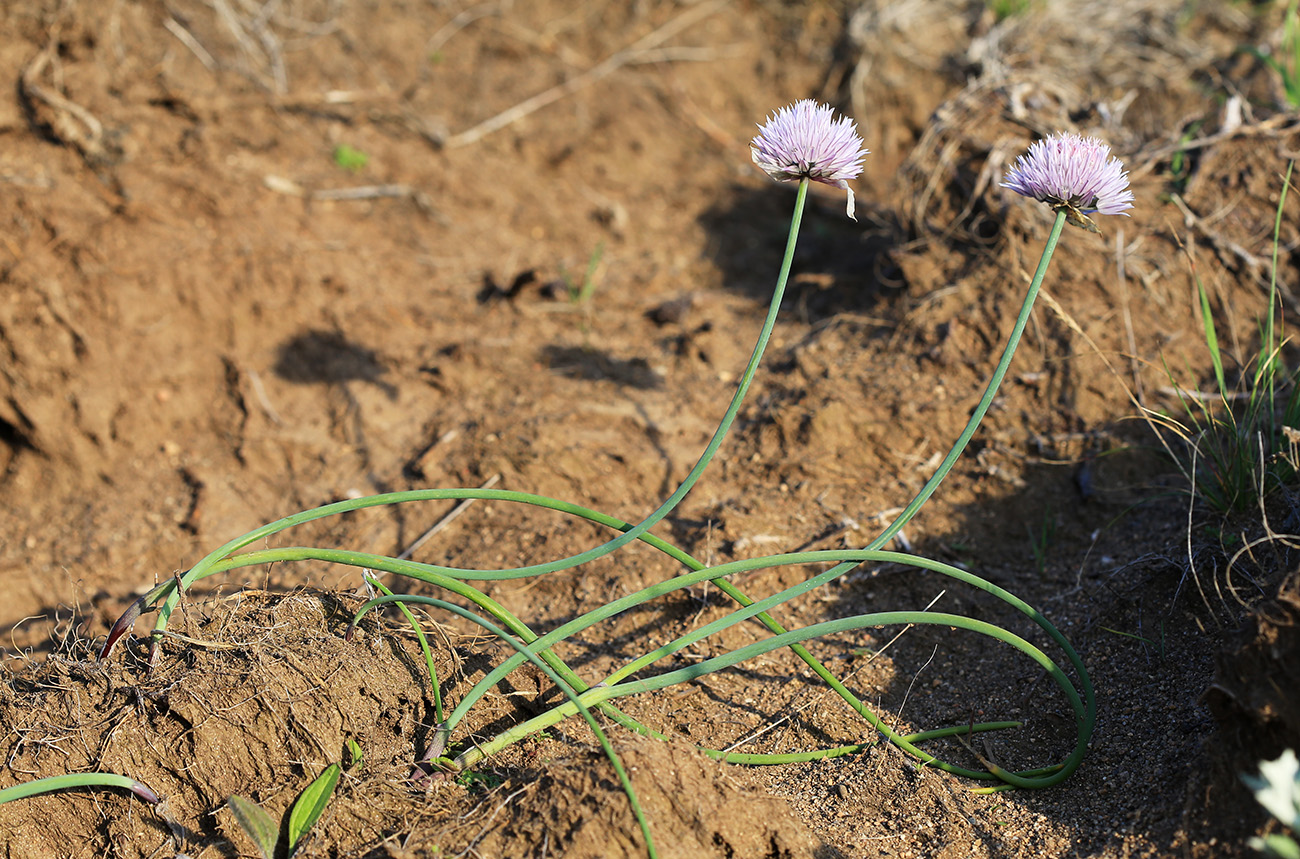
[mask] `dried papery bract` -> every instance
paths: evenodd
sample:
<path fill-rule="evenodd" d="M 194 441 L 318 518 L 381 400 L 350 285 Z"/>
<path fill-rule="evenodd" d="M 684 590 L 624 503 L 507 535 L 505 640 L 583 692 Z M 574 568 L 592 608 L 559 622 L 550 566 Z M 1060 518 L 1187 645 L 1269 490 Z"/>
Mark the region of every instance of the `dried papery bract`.
<path fill-rule="evenodd" d="M 752 161 L 774 179 L 781 181 L 796 181 L 807 179 L 842 189 L 847 192 L 847 215 L 855 220 L 854 195 L 846 180 L 856 178 L 862 171 L 862 159 L 868 153 L 853 121 L 845 117 L 835 117 L 833 109 L 807 98 L 780 109 L 771 116 L 751 143 Z"/>
<path fill-rule="evenodd" d="M 1108 215 L 1127 214 L 1126 210 L 1133 207 L 1134 195 L 1129 188 L 1128 175 L 1120 161 L 1111 156 L 1109 146 L 1097 138 L 1062 132 L 1031 144 L 1027 153 L 1018 158 L 1001 184 L 1017 193 L 1049 204 L 1055 211 L 1064 211 L 1070 223 L 1095 233 L 1099 231 L 1089 215 L 1096 213 Z"/>

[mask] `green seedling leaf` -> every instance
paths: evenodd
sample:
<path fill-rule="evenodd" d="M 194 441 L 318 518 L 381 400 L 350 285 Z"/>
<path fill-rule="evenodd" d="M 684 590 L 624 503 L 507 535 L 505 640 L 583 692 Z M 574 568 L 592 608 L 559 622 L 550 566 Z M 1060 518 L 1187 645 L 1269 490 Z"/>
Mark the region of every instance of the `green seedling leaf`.
<path fill-rule="evenodd" d="M 602 240 L 597 246 L 589 258 L 582 281 L 576 284 L 567 273 L 562 273 L 570 303 L 574 305 L 584 305 L 590 302 L 597 287 L 596 274 L 603 256 L 605 246 Z"/>
<path fill-rule="evenodd" d="M 274 859 L 276 844 L 278 840 L 278 827 L 270 815 L 256 803 L 237 795 L 233 795 L 228 799 L 227 804 L 241 827 L 252 839 L 265 859 Z"/>
<path fill-rule="evenodd" d="M 989 0 L 988 7 L 993 13 L 996 20 L 1000 22 L 1010 17 L 1018 16 L 1027 13 L 1031 6 L 1032 0 Z"/>
<path fill-rule="evenodd" d="M 1157 643 L 1143 636 L 1110 628 L 1102 625 L 1100 628 L 1105 631 L 1116 635 L 1140 641 L 1154 647 Z"/>
<path fill-rule="evenodd" d="M 288 832 L 288 842 L 289 856 L 293 855 L 301 838 L 319 818 L 325 809 L 340 778 L 341 770 L 339 764 L 330 764 L 303 792 L 295 803 L 289 815 Z"/>
<path fill-rule="evenodd" d="M 343 143 L 335 148 L 332 156 L 335 164 L 341 168 L 353 173 L 358 173 L 368 165 L 369 157 L 365 152 Z"/>
<path fill-rule="evenodd" d="M 472 793 L 487 792 L 499 786 L 503 781 L 502 777 L 493 773 L 483 773 L 470 770 L 463 770 L 455 779 L 457 783 Z"/>
<path fill-rule="evenodd" d="M 583 281 L 577 296 L 577 301 L 582 304 L 590 301 L 596 289 L 596 272 L 603 257 L 604 249 L 604 243 L 602 240 L 597 246 L 590 258 L 584 276 Z"/>
<path fill-rule="evenodd" d="M 1170 174 L 1173 179 L 1173 183 L 1180 193 L 1185 188 L 1189 173 L 1189 165 L 1188 150 L 1184 147 L 1195 139 L 1203 124 L 1200 120 L 1191 124 L 1178 140 L 1180 148 L 1173 153 L 1170 162 Z"/>
<path fill-rule="evenodd" d="M 361 766 L 363 762 L 363 753 L 361 748 L 357 742 L 352 738 L 348 738 L 346 742 L 347 758 L 346 768 L 350 770 Z"/>

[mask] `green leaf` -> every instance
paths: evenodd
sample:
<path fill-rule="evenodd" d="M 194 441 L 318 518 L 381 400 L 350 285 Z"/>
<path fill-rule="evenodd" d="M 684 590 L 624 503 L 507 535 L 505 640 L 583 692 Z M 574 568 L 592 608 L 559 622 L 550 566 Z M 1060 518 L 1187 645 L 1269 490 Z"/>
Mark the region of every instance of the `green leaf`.
<path fill-rule="evenodd" d="M 1221 354 L 1219 348 L 1216 329 L 1209 302 L 1209 298 L 1206 290 L 1197 276 L 1196 285 L 1198 290 L 1204 335 L 1207 347 L 1210 354 L 1220 395 L 1226 397 L 1228 393 Z"/>
<path fill-rule="evenodd" d="M 301 794 L 290 812 L 288 827 L 288 844 L 289 856 L 293 855 L 301 838 L 319 818 L 325 809 L 340 778 L 341 770 L 339 764 L 331 764 Z"/>
<path fill-rule="evenodd" d="M 238 823 L 253 840 L 265 859 L 274 859 L 275 849 L 278 838 L 278 827 L 268 813 L 258 805 L 243 797 L 233 794 L 226 802 Z"/>
<path fill-rule="evenodd" d="M 349 737 L 346 741 L 347 761 L 346 767 L 350 769 L 361 766 L 363 762 L 363 751 L 357 742 L 353 739 Z"/>
<path fill-rule="evenodd" d="M 156 805 L 160 800 L 158 796 L 144 784 L 132 778 L 110 773 L 82 773 L 47 777 L 19 784 L 0 790 L 0 804 L 28 797 L 70 788 L 85 787 L 125 787 L 142 799 Z"/>
<path fill-rule="evenodd" d="M 341 168 L 353 173 L 359 173 L 368 165 L 369 157 L 366 153 L 347 144 L 342 144 L 335 148 L 332 155 L 335 164 Z"/>

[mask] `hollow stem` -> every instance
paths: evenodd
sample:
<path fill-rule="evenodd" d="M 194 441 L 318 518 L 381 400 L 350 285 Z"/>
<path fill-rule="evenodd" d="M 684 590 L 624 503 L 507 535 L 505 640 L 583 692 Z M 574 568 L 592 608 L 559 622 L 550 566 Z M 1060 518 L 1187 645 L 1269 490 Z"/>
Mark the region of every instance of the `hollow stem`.
<path fill-rule="evenodd" d="M 880 548 L 896 535 L 915 515 L 941 484 L 975 433 L 992 403 L 1011 363 L 1039 292 L 1066 221 L 1067 213 L 1063 210 L 1058 211 L 1035 273 L 1028 288 L 1019 313 L 998 364 L 980 400 L 959 437 L 931 477 L 916 496 L 904 509 L 900 515 L 869 544 L 868 548 Z"/>
<path fill-rule="evenodd" d="M 426 604 L 456 614 L 477 624 L 506 643 L 535 665 L 564 692 L 570 703 L 588 724 L 614 769 L 640 827 L 650 859 L 656 859 L 657 854 L 650 828 L 628 774 L 604 731 L 584 702 L 562 680 L 556 671 L 526 645 L 491 622 L 473 612 L 444 600 L 428 597 L 389 594 L 374 601 L 379 605 L 388 602 Z"/>
<path fill-rule="evenodd" d="M 576 698 L 588 707 L 627 695 L 657 690 L 690 681 L 794 642 L 861 628 L 900 624 L 929 624 L 969 630 L 1009 644 L 1028 656 L 1047 672 L 1066 695 L 1081 722 L 1086 719 L 1086 709 L 1069 679 L 1059 667 L 1036 646 L 1008 631 L 986 622 L 951 614 L 926 612 L 883 612 L 828 621 L 750 644 L 697 664 L 651 677 L 619 684 L 593 687 Z M 521 738 L 549 727 L 576 712 L 574 703 L 566 702 L 466 751 L 455 761 L 458 766 L 470 766 Z M 988 772 L 955 770 L 960 774 L 979 779 L 996 779 L 1016 787 L 1039 788 L 1057 784 L 1073 772 L 1086 749 L 1086 739 L 1081 732 L 1079 742 L 1065 763 L 1049 775 L 1034 776 L 1008 771 L 994 765 Z M 927 763 L 949 769 L 943 762 L 900 738 L 893 741 Z"/>

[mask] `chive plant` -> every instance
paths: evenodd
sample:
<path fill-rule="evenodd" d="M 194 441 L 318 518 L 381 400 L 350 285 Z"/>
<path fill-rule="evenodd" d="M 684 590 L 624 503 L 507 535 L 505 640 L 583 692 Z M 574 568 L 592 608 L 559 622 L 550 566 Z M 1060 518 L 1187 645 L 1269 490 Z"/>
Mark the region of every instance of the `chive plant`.
<path fill-rule="evenodd" d="M 1056 214 L 1045 248 L 1005 347 L 976 409 L 932 477 L 896 518 L 862 549 L 790 553 L 709 566 L 650 531 L 694 488 L 729 431 L 757 371 L 776 319 L 789 275 L 810 183 L 817 182 L 847 191 L 847 216 L 854 217 L 854 197 L 848 181 L 859 176 L 866 151 L 854 123 L 812 100 L 802 100 L 771 115 L 751 143 L 752 160 L 774 180 L 798 183 L 785 252 L 767 313 L 745 370 L 711 440 L 681 485 L 642 521 L 633 524 L 568 501 L 512 490 L 465 488 L 420 489 L 352 499 L 293 514 L 254 530 L 217 548 L 180 576 L 158 585 L 134 603 L 111 630 L 100 653 L 105 658 L 145 610 L 156 608 L 153 655 L 183 590 L 204 577 L 247 566 L 304 559 L 343 564 L 424 582 L 470 605 L 386 590 L 358 610 L 348 634 L 368 611 L 391 604 L 422 604 L 459 615 L 483 627 L 515 650 L 444 714 L 436 673 L 428 660 L 439 720 L 423 759 L 434 767 L 456 773 L 498 750 L 576 714 L 585 718 L 610 758 L 631 801 L 652 857 L 654 845 L 631 784 L 594 713 L 639 733 L 662 737 L 618 708 L 619 699 L 688 682 L 787 646 L 872 727 L 872 741 L 782 754 L 741 753 L 705 748 L 714 758 L 740 764 L 771 764 L 827 758 L 863 750 L 880 735 L 933 767 L 990 784 L 982 790 L 1048 787 L 1068 778 L 1081 763 L 1096 719 L 1095 695 L 1083 662 L 1067 639 L 1036 609 L 1003 589 L 967 571 L 916 555 L 885 550 L 888 544 L 934 494 L 978 428 L 1008 370 L 1066 222 L 1097 231 L 1090 214 L 1124 214 L 1134 200 L 1121 164 L 1101 141 L 1064 133 L 1035 143 L 1014 165 L 1002 185 L 1020 194 L 1047 203 Z M 1067 701 L 1078 739 L 1064 761 L 1013 772 L 981 759 L 982 769 L 940 760 L 920 747 L 930 740 L 1019 727 L 1016 721 L 973 723 L 910 734 L 897 733 L 810 652 L 804 642 L 846 631 L 897 624 L 921 624 L 963 629 L 1013 647 L 1047 672 Z M 483 499 L 535 506 L 604 526 L 612 533 L 607 542 L 569 557 L 505 569 L 471 569 L 424 563 L 344 549 L 302 546 L 245 551 L 249 546 L 305 523 L 369 507 L 450 499 Z M 833 619 L 799 629 L 786 629 L 771 614 L 783 604 L 824 586 L 865 563 L 889 563 L 938 573 L 998 598 L 1033 622 L 1064 655 L 1064 666 L 1026 638 L 994 624 L 952 614 L 924 611 L 886 611 Z M 687 570 L 601 606 L 542 634 L 469 582 L 528 578 L 571 569 L 618 551 L 638 540 Z M 713 581 L 737 606 L 731 613 L 641 655 L 594 683 L 582 677 L 554 653 L 555 646 L 626 610 L 704 581 Z M 551 709 L 483 741 L 457 743 L 457 731 L 487 691 L 525 661 L 538 665 L 563 693 L 565 699 Z M 663 671 L 655 666 L 674 653 L 745 621 L 756 621 L 770 633 L 763 639 L 684 668 Z M 825 571 L 756 602 L 726 578 L 737 573 L 799 564 L 822 564 Z"/>

